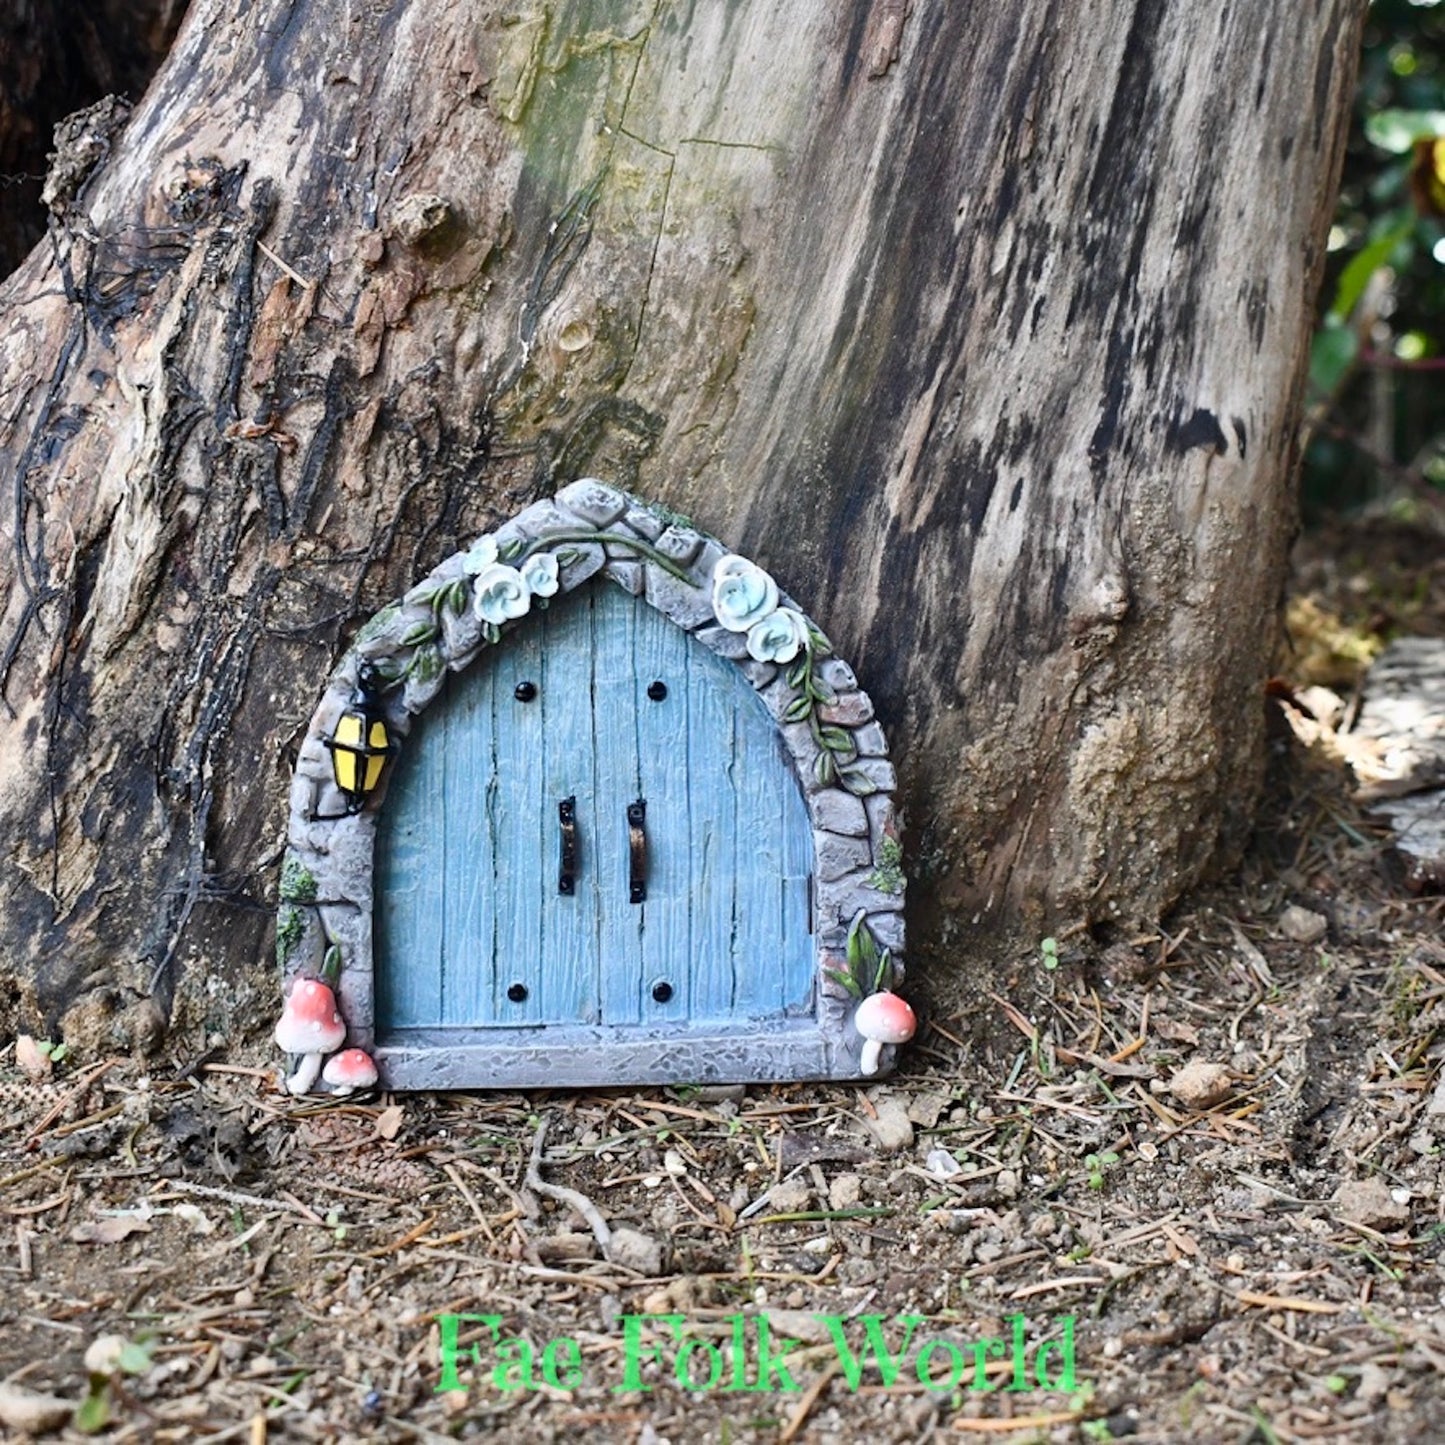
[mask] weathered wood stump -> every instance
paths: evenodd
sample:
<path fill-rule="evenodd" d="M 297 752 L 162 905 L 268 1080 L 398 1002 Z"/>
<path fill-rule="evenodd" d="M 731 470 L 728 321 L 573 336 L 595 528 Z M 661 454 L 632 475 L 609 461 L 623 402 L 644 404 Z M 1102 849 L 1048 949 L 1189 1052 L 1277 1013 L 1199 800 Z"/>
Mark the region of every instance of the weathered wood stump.
<path fill-rule="evenodd" d="M 59 198 L 53 233 L 0 292 L 0 466 L 9 503 L 0 522 L 0 753 L 12 865 L 0 878 L 0 956 L 44 1016 L 101 1039 L 141 1036 L 183 995 L 196 1021 L 229 1029 L 272 1015 L 271 902 L 293 754 L 327 675 L 359 621 L 477 533 L 578 475 L 596 475 L 675 508 L 769 568 L 854 658 L 899 756 L 921 974 L 974 986 L 1015 941 L 1066 926 L 1153 917 L 1245 836 L 1261 768 L 1262 694 L 1290 528 L 1300 387 L 1364 0 L 1267 7 L 960 5 L 941 0 L 668 6 L 648 0 L 362 6 L 340 0 L 196 0 L 169 59 L 99 165 Z"/>
<path fill-rule="evenodd" d="M 1412 636 L 1393 641 L 1370 668 L 1364 683 L 1364 700 L 1352 731 L 1350 759 L 1361 784 L 1357 796 L 1390 823 L 1395 835 L 1394 845 L 1405 864 L 1407 885 L 1418 891 L 1445 889 L 1445 640 Z"/>

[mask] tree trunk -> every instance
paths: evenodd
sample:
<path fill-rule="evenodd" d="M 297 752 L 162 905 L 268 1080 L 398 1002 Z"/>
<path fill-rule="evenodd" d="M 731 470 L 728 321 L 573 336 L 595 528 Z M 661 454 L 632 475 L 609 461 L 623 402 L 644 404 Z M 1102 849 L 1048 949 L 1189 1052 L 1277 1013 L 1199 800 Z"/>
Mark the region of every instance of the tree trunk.
<path fill-rule="evenodd" d="M 917 962 L 993 957 L 1009 940 L 1070 924 L 1152 918 L 1242 840 L 1261 769 L 1262 695 L 1294 506 L 1291 484 L 1302 371 L 1364 0 L 1258 7 L 1139 3 L 959 5 L 942 0 L 664 5 L 648 0 L 356 4 L 354 0 L 195 0 L 172 55 L 95 170 L 52 185 L 53 235 L 6 284 L 0 349 L 6 507 L 0 734 L 14 863 L 0 882 L 4 961 L 73 1035 L 145 1039 L 182 998 L 192 1021 L 226 1028 L 275 1010 L 267 938 L 291 762 L 325 678 L 359 621 L 481 530 L 575 476 L 597 475 L 669 504 L 765 565 L 830 631 L 877 702 L 901 772 Z"/>

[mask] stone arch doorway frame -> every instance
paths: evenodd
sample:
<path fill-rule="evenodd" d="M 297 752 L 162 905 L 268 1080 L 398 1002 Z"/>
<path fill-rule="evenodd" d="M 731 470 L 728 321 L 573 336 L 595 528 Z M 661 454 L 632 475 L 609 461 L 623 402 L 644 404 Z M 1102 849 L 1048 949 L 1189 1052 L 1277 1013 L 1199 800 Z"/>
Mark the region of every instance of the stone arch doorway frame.
<path fill-rule="evenodd" d="M 904 880 L 893 799 L 896 777 L 871 701 L 811 619 L 769 577 L 684 520 L 596 479 L 584 479 L 525 509 L 464 552 L 455 553 L 363 627 L 331 677 L 308 727 L 294 770 L 277 923 L 277 954 L 286 987 L 298 978 L 318 978 L 333 986 L 349 1046 L 375 1055 L 384 1086 L 406 1088 L 860 1077 L 863 1042 L 851 1022 L 861 996 L 895 986 L 902 977 Z M 790 1043 L 766 1034 L 721 1041 L 685 1027 L 620 1041 L 606 1025 L 538 1030 L 550 1037 L 521 1041 L 512 1029 L 487 1048 L 439 1035 L 433 1047 L 391 1046 L 377 1036 L 373 926 L 376 825 L 392 766 L 359 812 L 347 813 L 327 743 L 354 697 L 363 665 L 380 670 L 388 683 L 379 700 L 390 734 L 404 745 L 413 723 L 440 692 L 449 672 L 461 673 L 489 646 L 506 646 L 507 623 L 486 620 L 508 604 L 491 590 L 514 561 L 522 567 L 540 554 L 556 561 L 532 565 L 537 597 L 555 580 L 555 601 L 599 575 L 646 603 L 705 647 L 739 668 L 772 718 L 803 796 L 812 833 L 816 1017 Z M 772 590 L 758 603 L 759 620 L 773 619 L 772 636 L 741 631 L 750 614 L 714 597 L 720 564 Z M 788 627 L 800 634 L 795 655 L 787 656 Z M 503 1059 L 496 1067 L 481 1064 L 484 1052 Z"/>

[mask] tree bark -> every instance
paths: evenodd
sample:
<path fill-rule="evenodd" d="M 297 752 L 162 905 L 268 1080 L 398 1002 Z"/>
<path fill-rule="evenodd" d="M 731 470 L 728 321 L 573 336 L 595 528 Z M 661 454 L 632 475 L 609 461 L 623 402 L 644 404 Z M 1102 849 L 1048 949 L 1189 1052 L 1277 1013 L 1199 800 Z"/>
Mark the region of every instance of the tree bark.
<path fill-rule="evenodd" d="M 1271 6 L 829 3 L 537 0 L 530 5 L 195 0 L 170 58 L 94 173 L 59 188 L 51 237 L 4 287 L 0 359 L 5 515 L 1 744 L 14 863 L 0 883 L 0 946 L 47 1021 L 135 1040 L 155 1031 L 179 996 L 193 1021 L 227 1028 L 274 1011 L 268 923 L 292 757 L 327 673 L 360 620 L 481 530 L 565 481 L 592 473 L 667 503 L 761 562 L 824 623 L 877 702 L 899 763 L 912 877 L 914 960 L 954 967 L 1052 927 L 1153 918 L 1245 836 L 1261 767 L 1262 698 L 1289 535 L 1301 375 L 1365 0 Z"/>

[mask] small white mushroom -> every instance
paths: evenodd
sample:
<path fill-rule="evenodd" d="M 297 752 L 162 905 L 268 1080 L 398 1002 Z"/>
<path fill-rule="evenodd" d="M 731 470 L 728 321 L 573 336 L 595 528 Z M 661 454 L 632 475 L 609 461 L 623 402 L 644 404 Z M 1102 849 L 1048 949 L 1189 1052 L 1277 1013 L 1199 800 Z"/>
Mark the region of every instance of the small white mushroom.
<path fill-rule="evenodd" d="M 274 1034 L 276 1044 L 287 1053 L 301 1056 L 301 1062 L 285 1086 L 294 1096 L 306 1093 L 315 1082 L 323 1056 L 338 1049 L 345 1039 L 345 1026 L 337 1009 L 335 997 L 330 987 L 319 980 L 301 979 L 293 986 Z"/>
<path fill-rule="evenodd" d="M 912 1038 L 916 1030 L 916 1018 L 912 1009 L 901 997 L 887 990 L 882 990 L 864 999 L 855 1013 L 853 1024 L 865 1041 L 860 1057 L 859 1070 L 866 1076 L 877 1072 L 883 1044 L 901 1044 Z"/>
<path fill-rule="evenodd" d="M 323 1081 L 337 1093 L 343 1095 L 374 1086 L 378 1080 L 378 1073 L 374 1061 L 363 1049 L 353 1047 L 335 1055 L 326 1064 L 322 1073 Z"/>

